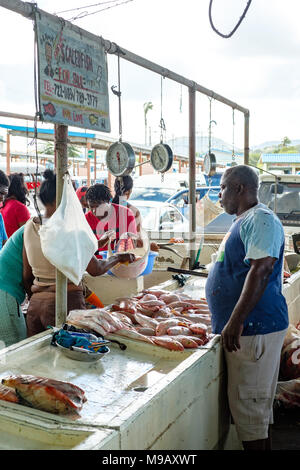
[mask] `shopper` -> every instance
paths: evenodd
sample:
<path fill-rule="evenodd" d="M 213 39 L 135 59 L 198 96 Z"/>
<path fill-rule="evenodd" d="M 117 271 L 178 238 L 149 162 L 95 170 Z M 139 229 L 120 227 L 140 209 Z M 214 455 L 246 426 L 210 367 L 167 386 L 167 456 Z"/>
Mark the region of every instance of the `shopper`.
<path fill-rule="evenodd" d="M 49 325 L 55 325 L 55 287 L 56 269 L 43 255 L 39 234 L 40 222 L 39 218 L 36 217 L 29 220 L 26 224 L 24 231 L 23 274 L 24 285 L 28 291 L 29 287 L 32 293 L 27 313 L 27 333 L 29 337 L 44 330 Z M 52 216 L 56 209 L 56 177 L 52 170 L 46 170 L 44 174 L 45 179 L 40 188 L 39 196 L 45 208 L 45 215 L 41 222 L 43 223 Z M 89 274 L 93 276 L 99 276 L 103 274 L 120 262 L 132 262 L 136 258 L 131 254 L 119 254 L 114 256 L 107 261 L 103 260 L 98 260 L 93 256 L 86 269 Z M 75 309 L 85 309 L 85 303 L 83 289 L 82 285 L 77 286 L 71 282 L 68 282 L 67 303 L 67 311 Z M 31 285 L 32 276 L 34 276 L 33 284 Z"/>
<path fill-rule="evenodd" d="M 4 222 L 6 231 L 8 238 L 17 230 L 23 225 L 25 224 L 28 219 L 30 219 L 30 213 L 25 204 L 29 204 L 29 200 L 27 198 L 28 191 L 25 185 L 24 179 L 24 175 L 21 173 L 15 173 L 10 176 L 10 183 L 7 194 L 4 199 L 3 205 L 1 209 L 1 213 L 3 217 Z"/>
<path fill-rule="evenodd" d="M 108 244 L 109 238 L 113 231 L 115 232 L 115 240 L 117 242 L 122 234 L 128 232 L 136 234 L 137 232 L 135 217 L 131 210 L 128 208 L 111 202 L 112 196 L 109 188 L 103 184 L 95 184 L 89 188 L 86 194 L 86 198 L 90 209 L 86 216 L 87 220 L 98 240 L 99 252 L 108 249 Z"/>
<path fill-rule="evenodd" d="M 128 201 L 131 195 L 133 187 L 133 180 L 130 175 L 126 175 L 121 177 L 116 178 L 114 185 L 115 195 L 113 199 L 112 198 L 112 203 L 122 205 L 126 207 L 131 210 L 135 217 L 137 232 L 140 232 L 142 227 L 140 211 L 136 207 L 130 203 Z"/>
<path fill-rule="evenodd" d="M 4 199 L 7 195 L 8 194 L 9 180 L 6 175 L 1 169 L 0 172 L 0 204 L 2 204 Z M 0 251 L 7 239 L 7 234 L 5 228 L 4 222 L 1 212 L 0 215 Z"/>
<path fill-rule="evenodd" d="M 213 333 L 221 334 L 222 343 L 224 348 L 228 374 L 228 392 L 229 404 L 238 435 L 242 442 L 245 450 L 265 450 L 271 448 L 269 426 L 273 421 L 273 402 L 277 384 L 281 349 L 288 325 L 288 313 L 285 299 L 282 294 L 282 269 L 284 250 L 284 232 L 280 221 L 276 215 L 263 204 L 258 203 L 258 175 L 247 165 L 239 165 L 226 170 L 221 180 L 221 190 L 219 196 L 221 205 L 228 214 L 237 216 L 219 248 L 217 259 L 209 273 L 206 285 L 206 296 L 212 316 L 212 325 Z"/>
<path fill-rule="evenodd" d="M 0 339 L 6 347 L 9 346 L 26 338 L 26 325 L 24 316 L 21 309 L 21 304 L 25 301 L 26 292 L 24 287 L 22 278 L 23 266 L 22 256 L 23 248 L 23 239 L 24 225 L 10 237 L 3 248 L 0 252 Z M 32 279 L 28 278 L 28 286 L 32 284 Z"/>
<path fill-rule="evenodd" d="M 83 211 L 85 214 L 88 210 L 88 204 L 86 198 L 86 193 L 88 189 L 88 186 L 81 186 L 76 190 L 76 194 L 78 197 L 83 209 Z"/>

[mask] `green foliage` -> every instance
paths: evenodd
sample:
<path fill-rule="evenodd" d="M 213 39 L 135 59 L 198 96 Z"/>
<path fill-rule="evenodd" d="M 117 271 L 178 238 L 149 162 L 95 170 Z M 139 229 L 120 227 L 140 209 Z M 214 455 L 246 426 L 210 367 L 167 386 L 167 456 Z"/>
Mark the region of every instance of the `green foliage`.
<path fill-rule="evenodd" d="M 47 142 L 44 146 L 38 153 L 43 154 L 50 155 L 54 156 L 54 143 L 52 142 Z M 75 158 L 79 156 L 80 154 L 81 153 L 79 148 L 74 145 L 70 144 L 68 144 L 68 158 Z"/>

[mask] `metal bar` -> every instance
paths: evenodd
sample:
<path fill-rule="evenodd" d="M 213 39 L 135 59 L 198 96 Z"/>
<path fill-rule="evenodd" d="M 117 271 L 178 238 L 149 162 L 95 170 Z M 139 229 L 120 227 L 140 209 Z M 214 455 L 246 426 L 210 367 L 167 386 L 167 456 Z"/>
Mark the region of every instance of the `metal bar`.
<path fill-rule="evenodd" d="M 249 165 L 249 125 L 250 113 L 248 112 L 249 113 L 245 113 L 244 118 L 244 163 L 245 165 Z"/>
<path fill-rule="evenodd" d="M 6 174 L 9 175 L 10 173 L 10 157 L 11 159 L 10 152 L 10 135 L 8 131 L 7 133 L 6 150 Z"/>
<path fill-rule="evenodd" d="M 63 188 L 63 177 L 66 173 L 68 169 L 67 150 L 67 145 L 68 127 L 64 125 L 55 125 L 55 141 L 56 163 L 56 205 L 58 206 L 61 200 Z M 56 270 L 56 310 L 55 325 L 58 327 L 65 323 L 67 312 L 67 278 L 58 270 Z"/>
<path fill-rule="evenodd" d="M 0 116 L 4 117 L 20 119 L 35 121 L 35 117 L 34 116 L 19 114 L 15 113 L 11 113 L 3 111 L 0 111 Z"/>
<path fill-rule="evenodd" d="M 64 21 L 72 30 L 82 35 L 82 36 L 101 43 L 104 47 L 107 53 L 118 55 L 123 59 L 145 68 L 188 87 L 188 88 L 192 88 L 201 93 L 225 104 L 245 114 L 249 112 L 247 109 L 228 99 L 192 81 L 155 63 L 133 53 L 119 46 L 115 43 L 93 34 L 65 20 Z M 27 18 L 32 18 L 34 8 L 34 4 L 26 3 L 19 0 L 0 0 L 0 6 L 20 14 Z M 36 9 L 42 14 L 58 21 L 58 17 L 40 9 Z"/>
<path fill-rule="evenodd" d="M 167 266 L 167 271 L 180 273 L 181 274 L 191 275 L 195 276 L 204 277 L 208 277 L 208 273 L 196 271 L 194 270 L 187 270 L 178 268 L 168 267 Z"/>
<path fill-rule="evenodd" d="M 196 254 L 196 206 L 195 193 L 196 167 L 196 117 L 195 90 L 193 87 L 189 89 L 189 209 L 189 256 L 189 266 L 192 270 L 195 262 Z"/>

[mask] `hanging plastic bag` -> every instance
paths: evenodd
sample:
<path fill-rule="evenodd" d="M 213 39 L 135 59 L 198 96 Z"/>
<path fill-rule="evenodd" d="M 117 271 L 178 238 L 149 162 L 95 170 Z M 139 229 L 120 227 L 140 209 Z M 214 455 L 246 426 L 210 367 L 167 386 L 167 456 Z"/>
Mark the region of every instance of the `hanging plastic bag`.
<path fill-rule="evenodd" d="M 90 260 L 98 248 L 97 240 L 85 217 L 79 200 L 74 189 L 69 175 L 65 175 L 63 190 L 61 201 L 55 212 L 40 229 L 40 236 L 42 252 L 49 262 L 54 266 L 76 285 L 79 284 Z"/>

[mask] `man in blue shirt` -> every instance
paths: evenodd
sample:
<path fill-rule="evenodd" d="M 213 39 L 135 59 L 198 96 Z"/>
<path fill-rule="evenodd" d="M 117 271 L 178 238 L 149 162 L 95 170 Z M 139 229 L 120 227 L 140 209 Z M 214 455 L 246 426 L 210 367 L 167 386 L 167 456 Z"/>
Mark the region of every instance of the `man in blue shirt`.
<path fill-rule="evenodd" d="M 281 223 L 275 214 L 263 204 L 258 203 L 257 193 L 258 187 L 258 177 L 252 169 L 245 165 L 238 165 L 225 171 L 221 181 L 220 202 L 225 211 L 229 214 L 237 216 L 219 248 L 216 261 L 210 271 L 206 285 L 206 296 L 212 315 L 212 326 L 213 332 L 221 335 L 227 365 L 228 379 L 228 396 L 230 409 L 235 423 L 238 435 L 246 450 L 263 450 L 270 449 L 269 425 L 273 422 L 273 402 L 277 383 L 281 349 L 288 324 L 288 314 L 286 302 L 282 294 L 282 270 L 284 247 L 284 233 Z"/>

